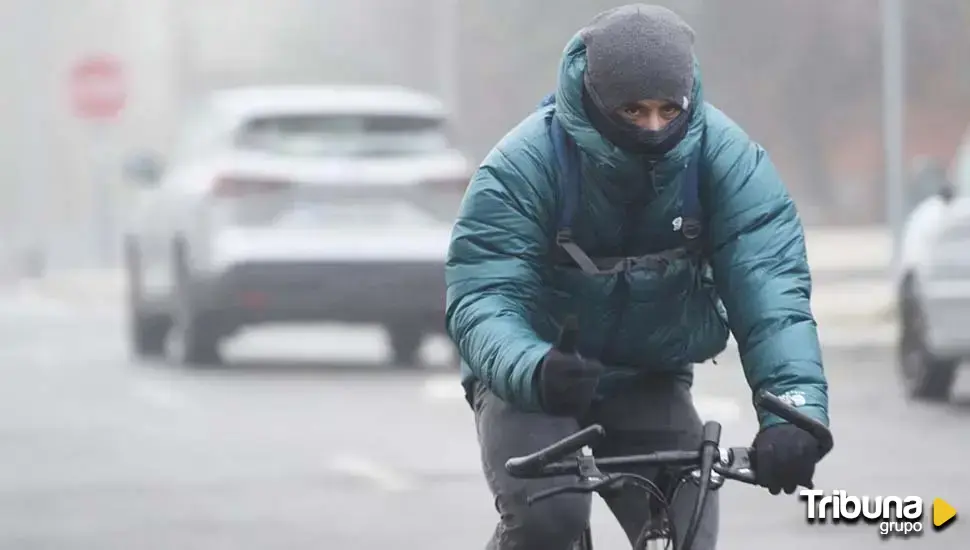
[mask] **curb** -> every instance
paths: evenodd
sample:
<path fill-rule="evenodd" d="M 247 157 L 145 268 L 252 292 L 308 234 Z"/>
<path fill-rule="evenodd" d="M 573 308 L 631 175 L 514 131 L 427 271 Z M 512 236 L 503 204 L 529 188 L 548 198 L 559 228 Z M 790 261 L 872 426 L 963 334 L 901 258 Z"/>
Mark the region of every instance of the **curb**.
<path fill-rule="evenodd" d="M 856 325 L 849 325 L 833 323 L 828 323 L 818 322 L 819 340 L 823 351 L 834 349 L 840 350 L 851 349 L 888 349 L 895 345 L 897 338 L 897 324 L 893 322 L 881 322 L 876 324 Z M 727 347 L 723 353 L 731 352 L 737 353 L 737 343 L 732 336 L 728 341 Z"/>
<path fill-rule="evenodd" d="M 885 279 L 862 279 L 813 285 L 811 304 L 813 314 L 820 322 L 830 320 L 855 320 L 863 322 L 871 322 L 886 318 L 887 314 L 895 310 L 895 294 L 892 283 Z"/>
<path fill-rule="evenodd" d="M 80 273 L 76 272 L 69 274 L 57 274 L 35 279 L 28 279 L 15 282 L 11 285 L 17 292 L 24 292 L 77 305 L 97 305 L 120 302 L 123 298 L 126 291 L 126 286 L 123 271 L 92 271 Z"/>
<path fill-rule="evenodd" d="M 809 264 L 813 272 L 844 271 L 882 271 L 888 273 L 892 262 L 892 234 L 887 228 L 879 226 L 866 226 L 862 227 L 807 227 L 804 231 Z"/>
<path fill-rule="evenodd" d="M 820 325 L 867 324 L 883 322 L 895 317 L 895 295 L 890 281 L 878 279 L 862 279 L 816 284 L 813 289 L 811 304 L 813 314 Z M 114 302 L 122 300 L 126 291 L 125 274 L 120 270 L 91 270 L 51 275 L 47 277 L 12 282 L 11 286 L 18 290 L 79 304 Z"/>

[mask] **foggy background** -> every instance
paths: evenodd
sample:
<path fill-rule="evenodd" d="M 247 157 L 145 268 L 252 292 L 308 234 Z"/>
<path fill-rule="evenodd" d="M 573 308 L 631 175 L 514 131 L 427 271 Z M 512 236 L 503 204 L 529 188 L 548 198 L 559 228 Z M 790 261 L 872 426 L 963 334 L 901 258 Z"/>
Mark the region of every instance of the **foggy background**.
<path fill-rule="evenodd" d="M 248 347 L 295 352 L 297 360 L 279 360 L 274 353 L 208 372 L 144 362 L 129 356 L 126 339 L 123 275 L 117 269 L 120 234 L 139 190 L 121 177 L 126 158 L 145 150 L 168 154 L 191 101 L 213 89 L 245 85 L 311 83 L 399 84 L 438 95 L 454 113 L 449 132 L 474 165 L 553 88 L 563 46 L 594 14 L 622 2 L 583 0 L 0 0 L 0 236 L 0 549 L 123 549 L 481 548 L 497 518 L 478 461 L 474 424 L 453 368 L 403 371 L 388 366 L 381 334 L 346 329 L 267 336 Z M 813 274 L 813 312 L 818 319 L 832 399 L 836 449 L 820 466 L 817 486 L 861 495 L 915 495 L 945 498 L 959 510 L 969 505 L 967 399 L 936 407 L 904 398 L 897 370 L 896 289 L 891 278 L 884 149 L 882 3 L 874 0 L 684 0 L 665 1 L 694 27 L 707 100 L 726 112 L 770 152 L 806 223 Z M 907 187 L 911 162 L 929 156 L 949 165 L 970 120 L 970 1 L 912 0 L 904 2 L 904 147 L 901 162 Z M 883 546 L 874 526 L 806 526 L 802 502 L 748 487 L 722 488 L 722 548 L 871 549 Z M 732 346 L 714 364 L 699 365 L 694 399 L 704 416 L 725 422 L 725 443 L 747 445 L 756 426 L 737 352 Z M 123 61 L 126 103 L 118 118 L 102 121 L 82 120 L 72 107 L 70 73 L 81 59 L 105 53 Z M 966 521 L 941 534 L 926 533 L 907 547 L 954 550 L 966 540 Z M 592 523 L 596 539 L 620 548 L 625 539 L 599 503 Z M 322 351 L 346 369 L 308 359 Z M 425 354 L 447 356 L 447 346 L 431 344 Z M 903 211 L 916 204 L 906 187 Z"/>
<path fill-rule="evenodd" d="M 594 14 L 617 3 L 601 1 L 360 0 L 344 3 L 303 0 L 210 0 L 202 3 L 182 0 L 6 0 L 0 4 L 8 31 L 1 37 L 5 99 L 0 107 L 0 225 L 7 245 L 45 241 L 54 264 L 91 243 L 95 217 L 107 209 L 116 220 L 131 198 L 118 169 L 123 156 L 141 148 L 167 151 L 184 101 L 213 88 L 259 83 L 363 83 L 402 84 L 440 95 L 456 113 L 452 131 L 462 149 L 477 161 L 554 86 L 559 55 L 568 38 Z M 808 224 L 871 224 L 886 221 L 883 169 L 880 17 L 877 3 L 863 1 L 721 0 L 668 2 L 694 26 L 708 100 L 724 110 L 770 151 Z M 970 4 L 943 0 L 922 0 L 905 11 L 905 158 L 924 155 L 950 159 L 966 124 L 970 90 L 970 73 L 963 62 L 969 49 Z M 83 56 L 102 53 L 120 57 L 126 70 L 127 106 L 117 120 L 93 124 L 76 118 L 70 108 L 69 71 Z"/>

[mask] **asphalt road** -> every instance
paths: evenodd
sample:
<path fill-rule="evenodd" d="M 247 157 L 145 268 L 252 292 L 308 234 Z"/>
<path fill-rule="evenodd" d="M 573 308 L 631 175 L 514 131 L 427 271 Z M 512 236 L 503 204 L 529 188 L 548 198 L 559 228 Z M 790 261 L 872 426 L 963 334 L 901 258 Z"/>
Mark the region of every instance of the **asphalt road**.
<path fill-rule="evenodd" d="M 409 372 L 382 366 L 384 351 L 378 334 L 356 331 L 309 331 L 255 334 L 231 346 L 232 366 L 205 372 L 130 361 L 123 346 L 121 320 L 111 311 L 85 311 L 54 302 L 0 295 L 0 549 L 65 549 L 122 550 L 411 548 L 451 550 L 482 547 L 496 517 L 479 468 L 471 414 L 462 400 L 455 375 L 446 369 Z M 843 489 L 854 495 L 913 495 L 944 498 L 958 509 L 970 507 L 970 404 L 931 406 L 907 404 L 901 397 L 887 350 L 828 349 L 827 355 L 837 449 L 822 463 L 816 482 L 821 490 Z M 807 526 L 803 502 L 745 486 L 725 486 L 720 549 L 876 549 L 885 544 L 874 525 Z M 696 394 L 702 413 L 725 423 L 725 442 L 749 443 L 754 427 L 749 394 L 737 362 L 726 356 L 717 365 L 699 366 Z M 964 549 L 970 525 L 959 519 L 947 530 L 898 543 L 914 548 Z M 625 541 L 603 505 L 595 506 L 593 523 L 599 548 L 625 548 Z M 959 394 L 970 395 L 964 382 Z"/>

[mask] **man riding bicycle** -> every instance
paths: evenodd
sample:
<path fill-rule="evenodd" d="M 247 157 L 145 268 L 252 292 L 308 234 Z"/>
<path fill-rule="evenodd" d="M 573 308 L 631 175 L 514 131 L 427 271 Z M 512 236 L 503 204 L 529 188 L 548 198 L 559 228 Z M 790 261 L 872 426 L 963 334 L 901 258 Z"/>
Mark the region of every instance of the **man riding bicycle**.
<path fill-rule="evenodd" d="M 765 151 L 724 114 L 704 101 L 691 28 L 673 12 L 657 6 L 629 5 L 603 12 L 572 38 L 563 52 L 555 94 L 500 141 L 473 176 L 454 228 L 447 263 L 447 328 L 462 357 L 462 383 L 475 414 L 484 472 L 501 517 L 488 548 L 565 550 L 582 535 L 590 512 L 590 495 L 562 494 L 528 507 L 526 496 L 572 480 L 568 478 L 516 479 L 502 468 L 508 458 L 528 454 L 592 423 L 602 424 L 608 436 L 592 450 L 599 457 L 698 447 L 702 425 L 690 397 L 694 365 L 724 351 L 730 331 L 737 341 L 744 372 L 752 390 L 769 390 L 827 426 L 827 391 L 815 323 L 810 308 L 810 281 L 803 232 L 795 207 Z M 820 453 L 813 435 L 759 410 L 761 428 L 752 445 L 757 481 L 775 494 L 810 485 Z M 633 542 L 649 512 L 643 493 L 621 490 L 606 501 Z M 717 535 L 717 501 L 712 494 L 693 548 L 714 549 Z M 569 317 L 579 322 L 578 354 L 565 354 L 553 346 L 559 330 Z M 673 504 L 674 518 L 689 519 L 696 486 L 685 485 Z"/>

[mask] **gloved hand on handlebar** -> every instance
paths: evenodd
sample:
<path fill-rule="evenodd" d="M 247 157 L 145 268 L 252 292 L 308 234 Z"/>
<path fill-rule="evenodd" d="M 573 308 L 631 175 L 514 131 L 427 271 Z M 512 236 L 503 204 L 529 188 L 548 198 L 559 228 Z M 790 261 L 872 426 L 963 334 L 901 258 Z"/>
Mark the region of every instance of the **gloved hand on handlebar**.
<path fill-rule="evenodd" d="M 784 423 L 768 427 L 757 435 L 752 446 L 753 452 L 753 465 L 757 483 L 767 488 L 771 494 L 778 495 L 783 489 L 786 494 L 793 494 L 799 486 L 811 488 L 816 464 L 820 459 L 819 443 L 813 435 L 791 424 Z"/>
<path fill-rule="evenodd" d="M 537 377 L 540 400 L 543 410 L 550 415 L 580 417 L 587 411 L 594 397 L 599 378 L 604 369 L 601 363 L 583 358 L 578 355 L 565 353 L 556 349 L 551 349 L 538 366 Z"/>

